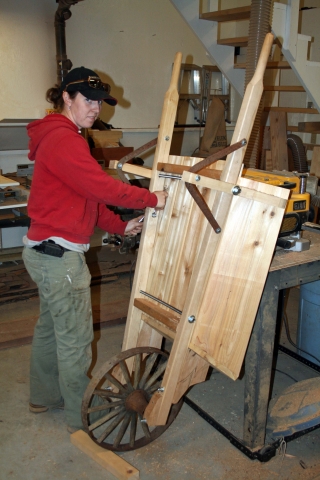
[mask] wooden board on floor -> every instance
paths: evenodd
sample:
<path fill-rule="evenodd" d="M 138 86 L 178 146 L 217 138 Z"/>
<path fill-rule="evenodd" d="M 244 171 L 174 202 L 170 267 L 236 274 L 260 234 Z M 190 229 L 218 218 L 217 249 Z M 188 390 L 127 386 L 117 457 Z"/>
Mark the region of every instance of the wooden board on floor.
<path fill-rule="evenodd" d="M 137 480 L 140 478 L 139 471 L 123 459 L 111 451 L 103 448 L 94 443 L 90 438 L 83 430 L 80 430 L 70 435 L 71 443 L 88 456 L 113 475 L 120 480 Z"/>

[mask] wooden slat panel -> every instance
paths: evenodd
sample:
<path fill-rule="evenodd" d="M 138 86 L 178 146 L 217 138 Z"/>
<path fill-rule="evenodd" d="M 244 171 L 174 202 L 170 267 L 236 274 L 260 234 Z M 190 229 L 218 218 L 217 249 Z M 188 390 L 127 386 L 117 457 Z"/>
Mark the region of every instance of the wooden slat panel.
<path fill-rule="evenodd" d="M 282 188 L 261 184 L 241 178 L 239 184 L 273 195 L 281 196 L 278 200 L 278 207 L 238 197 L 233 197 L 227 223 L 221 234 L 221 238 L 207 282 L 189 348 L 193 350 L 227 375 L 233 379 L 238 378 L 253 324 L 258 307 L 285 209 L 286 199 L 280 198 L 290 192 L 281 192 Z"/>

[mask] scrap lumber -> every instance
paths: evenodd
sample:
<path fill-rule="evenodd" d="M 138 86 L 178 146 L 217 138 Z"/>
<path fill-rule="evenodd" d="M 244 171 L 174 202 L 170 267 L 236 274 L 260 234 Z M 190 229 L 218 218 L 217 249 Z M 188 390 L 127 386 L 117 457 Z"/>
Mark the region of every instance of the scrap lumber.
<path fill-rule="evenodd" d="M 71 443 L 76 446 L 79 450 L 87 455 L 119 480 L 138 480 L 140 477 L 138 470 L 123 459 L 111 451 L 105 449 L 94 443 L 86 433 L 82 430 L 78 430 L 78 431 L 70 435 Z"/>

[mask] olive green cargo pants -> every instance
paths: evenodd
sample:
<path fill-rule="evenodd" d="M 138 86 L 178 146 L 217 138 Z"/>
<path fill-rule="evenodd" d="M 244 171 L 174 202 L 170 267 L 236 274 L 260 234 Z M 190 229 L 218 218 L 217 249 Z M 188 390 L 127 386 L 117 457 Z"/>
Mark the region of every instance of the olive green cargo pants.
<path fill-rule="evenodd" d="M 27 270 L 33 280 L 38 285 L 40 302 L 40 315 L 35 327 L 32 345 L 30 372 L 30 403 L 47 406 L 53 408 L 64 403 L 66 419 L 69 426 L 82 429 L 81 410 L 81 405 L 84 392 L 89 382 L 87 375 L 92 359 L 91 344 L 93 337 L 93 329 L 90 288 L 91 275 L 86 264 L 84 255 L 76 252 L 65 252 L 61 258 L 50 256 L 25 247 L 23 253 L 23 259 Z"/>

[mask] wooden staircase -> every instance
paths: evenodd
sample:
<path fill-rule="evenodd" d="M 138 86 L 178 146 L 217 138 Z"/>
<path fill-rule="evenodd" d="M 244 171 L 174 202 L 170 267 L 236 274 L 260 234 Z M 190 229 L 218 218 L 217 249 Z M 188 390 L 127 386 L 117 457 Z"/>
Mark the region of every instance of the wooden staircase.
<path fill-rule="evenodd" d="M 272 56 L 267 65 L 267 71 L 264 79 L 266 96 L 265 112 L 286 112 L 288 125 L 288 131 L 301 133 L 304 142 L 307 148 L 312 149 L 316 140 L 305 136 L 306 129 L 302 130 L 304 123 L 310 121 L 310 114 L 313 120 L 320 120 L 320 117 L 313 117 L 320 113 L 320 90 L 318 86 L 320 78 L 320 63 L 307 61 L 307 54 L 308 44 L 311 38 L 298 34 L 299 0 L 288 0 L 288 5 L 274 3 L 272 30 L 275 36 L 275 43 Z M 243 58 L 248 44 L 248 37 L 245 33 L 249 25 L 251 5 L 244 6 L 211 12 L 199 12 L 199 1 L 189 2 L 187 7 L 185 0 L 170 0 L 198 36 L 216 64 L 238 93 L 243 96 L 245 78 L 244 74 L 246 66 L 245 61 L 235 62 L 235 46 L 243 55 L 239 56 Z M 226 32 L 230 34 L 231 30 L 230 25 L 224 28 L 228 22 L 233 22 L 233 29 L 236 33 L 235 37 L 222 35 Z M 211 41 L 216 35 L 216 43 Z M 202 8 L 206 2 L 200 2 Z M 211 35 L 208 34 L 211 24 Z"/>

